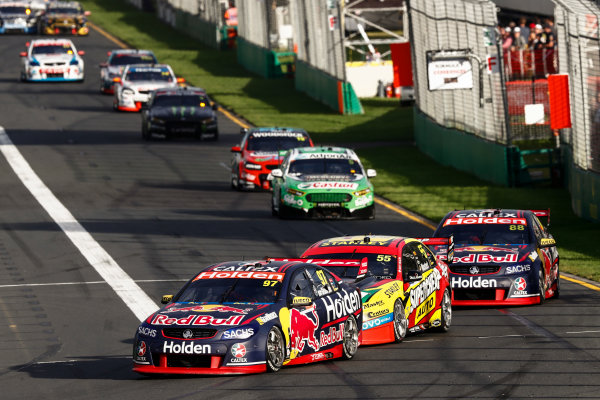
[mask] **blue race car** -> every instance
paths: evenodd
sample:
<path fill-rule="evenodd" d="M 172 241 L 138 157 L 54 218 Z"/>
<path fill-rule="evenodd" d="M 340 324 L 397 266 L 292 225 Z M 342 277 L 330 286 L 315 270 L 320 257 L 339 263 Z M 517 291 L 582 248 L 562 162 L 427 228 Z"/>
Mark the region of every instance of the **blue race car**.
<path fill-rule="evenodd" d="M 255 261 L 251 262 L 227 262 L 209 266 L 189 280 L 175 296 L 169 295 L 163 297 L 164 307 L 148 317 L 139 327 L 135 335 L 133 350 L 133 370 L 143 374 L 245 374 L 279 370 L 282 366 L 309 363 L 337 358 L 351 359 L 362 341 L 362 304 L 359 290 L 349 285 L 322 267 L 302 262 Z"/>

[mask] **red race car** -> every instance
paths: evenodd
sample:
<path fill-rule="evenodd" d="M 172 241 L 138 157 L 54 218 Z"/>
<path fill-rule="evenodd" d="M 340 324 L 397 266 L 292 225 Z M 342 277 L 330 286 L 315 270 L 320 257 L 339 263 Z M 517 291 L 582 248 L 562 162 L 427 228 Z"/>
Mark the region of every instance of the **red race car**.
<path fill-rule="evenodd" d="M 363 306 L 363 336 L 362 344 L 366 345 L 401 341 L 408 332 L 415 332 L 430 328 L 435 328 L 444 332 L 448 330 L 452 321 L 451 291 L 447 266 L 445 262 L 437 259 L 429 248 L 420 239 L 374 235 L 372 236 L 348 236 L 325 239 L 310 246 L 301 256 L 302 260 L 323 266 L 344 280 L 354 281 L 361 291 Z M 430 243 L 446 246 L 448 253 L 452 254 L 452 239 L 429 239 Z"/>
<path fill-rule="evenodd" d="M 261 127 L 263 128 L 242 129 L 243 138 L 240 144 L 231 148 L 233 155 L 231 161 L 231 186 L 237 190 L 262 188 L 267 190 L 271 190 L 271 183 L 267 178 L 271 170 L 276 169 L 280 165 L 287 150 L 299 147 L 310 147 L 315 146 L 307 132 L 301 129 L 273 127 Z"/>

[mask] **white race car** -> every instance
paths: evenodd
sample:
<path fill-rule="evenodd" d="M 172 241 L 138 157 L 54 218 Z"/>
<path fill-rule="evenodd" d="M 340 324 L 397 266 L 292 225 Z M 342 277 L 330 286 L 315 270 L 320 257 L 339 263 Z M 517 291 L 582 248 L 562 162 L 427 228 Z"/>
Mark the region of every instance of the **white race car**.
<path fill-rule="evenodd" d="M 113 79 L 121 76 L 124 69 L 127 65 L 136 64 L 145 64 L 152 65 L 158 63 L 156 58 L 152 51 L 148 50 L 128 49 L 118 49 L 108 52 L 108 60 L 100 65 L 100 76 L 101 84 L 100 89 L 102 93 L 114 94 Z"/>
<path fill-rule="evenodd" d="M 0 2 L 0 34 L 12 32 L 25 33 L 36 33 L 37 29 L 37 21 L 38 17 L 36 13 L 30 8 L 28 3 L 23 1 L 16 1 L 14 2 Z"/>
<path fill-rule="evenodd" d="M 156 89 L 176 87 L 186 81 L 182 78 L 176 78 L 175 74 L 170 66 L 165 64 L 149 65 L 136 65 L 126 65 L 121 76 L 113 79 L 114 85 L 114 92 L 113 109 L 123 111 L 129 111 L 136 112 L 141 110 L 143 104 L 147 103 L 151 91 Z"/>
<path fill-rule="evenodd" d="M 21 80 L 26 81 L 78 81 L 80 82 L 84 80 L 84 62 L 80 55 L 85 55 L 84 51 L 77 51 L 72 41 L 68 39 L 36 39 L 26 44 L 28 50 L 20 53 L 21 59 Z"/>

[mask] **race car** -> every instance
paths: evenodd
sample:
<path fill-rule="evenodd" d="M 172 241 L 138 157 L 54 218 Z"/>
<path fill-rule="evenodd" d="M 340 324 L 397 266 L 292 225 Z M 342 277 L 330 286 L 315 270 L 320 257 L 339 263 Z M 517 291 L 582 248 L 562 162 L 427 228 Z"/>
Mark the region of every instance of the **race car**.
<path fill-rule="evenodd" d="M 133 64 L 125 67 L 121 76 L 113 79 L 114 85 L 114 90 L 113 109 L 121 111 L 125 111 L 138 112 L 148 100 L 151 91 L 160 88 L 176 88 L 179 84 L 184 82 L 184 78 L 177 78 L 170 66 L 165 64 L 147 65 L 141 65 Z"/>
<path fill-rule="evenodd" d="M 432 251 L 420 239 L 378 235 L 367 236 L 347 236 L 324 239 L 310 246 L 301 256 L 300 260 L 323 266 L 343 280 L 353 282 L 361 291 L 363 306 L 363 330 L 362 345 L 369 345 L 401 341 L 408 332 L 416 332 L 432 328 L 445 332 L 449 330 L 452 321 L 451 290 L 449 283 L 448 267 L 443 261 L 436 259 Z M 446 248 L 452 253 L 452 239 L 428 239 L 433 243 Z"/>
<path fill-rule="evenodd" d="M 85 54 L 84 51 L 77 51 L 72 41 L 68 39 L 36 39 L 26 44 L 28 50 L 20 53 L 21 59 L 21 70 L 20 77 L 22 81 L 38 82 L 43 81 L 77 81 L 82 82 L 84 79 L 84 62 L 81 56 Z"/>
<path fill-rule="evenodd" d="M 85 11 L 80 3 L 76 1 L 57 1 L 49 3 L 45 12 L 39 20 L 39 32 L 48 35 L 58 35 L 69 34 L 83 36 L 90 34 L 87 25 L 87 17 L 92 13 Z"/>
<path fill-rule="evenodd" d="M 452 304 L 459 306 L 498 306 L 539 304 L 544 302 L 546 298 L 559 296 L 559 257 L 555 240 L 537 217 L 550 218 L 550 210 L 478 209 L 451 211 L 442 219 L 433 236 L 438 237 L 448 237 L 453 235 L 455 246 L 453 261 L 449 265 L 453 297 Z M 431 247 L 441 259 L 445 257 L 445 248 Z"/>
<path fill-rule="evenodd" d="M 359 290 L 343 282 L 322 267 L 300 262 L 272 262 L 263 260 L 250 262 L 227 262 L 211 265 L 191 278 L 176 295 L 163 296 L 164 307 L 148 317 L 136 330 L 133 347 L 133 370 L 145 374 L 245 374 L 279 370 L 282 366 L 303 364 L 339 358 L 351 359 L 355 354 L 361 342 L 362 306 Z"/>
<path fill-rule="evenodd" d="M 218 139 L 218 128 L 216 110 L 217 106 L 212 102 L 203 89 L 190 87 L 183 88 L 159 89 L 152 92 L 146 107 L 142 108 L 142 138 L 149 141 L 154 133 L 163 135 L 167 138 L 177 135 L 191 135 L 200 139 L 207 135 L 214 140 Z"/>
<path fill-rule="evenodd" d="M 126 65 L 134 64 L 141 65 L 150 65 L 157 64 L 158 62 L 153 52 L 149 50 L 125 49 L 117 49 L 108 52 L 108 58 L 106 62 L 100 64 L 100 81 L 101 79 L 100 90 L 103 93 L 110 94 L 114 94 L 113 83 L 114 85 L 113 79 L 121 76 Z"/>
<path fill-rule="evenodd" d="M 27 2 L 18 1 L 14 2 L 0 2 L 0 34 L 12 32 L 24 33 L 28 34 L 37 32 L 37 26 L 38 16 L 36 12 L 30 8 Z"/>
<path fill-rule="evenodd" d="M 244 135 L 240 144 L 232 147 L 231 170 L 231 187 L 238 190 L 249 189 L 271 189 L 271 183 L 267 178 L 270 172 L 279 166 L 287 150 L 298 147 L 313 146 L 313 142 L 307 132 L 298 128 L 262 127 L 260 128 L 244 129 L 240 132 Z"/>
<path fill-rule="evenodd" d="M 376 176 L 376 171 L 372 169 L 365 170 L 355 152 L 349 149 L 338 147 L 295 148 L 287 153 L 280 167 L 272 170 L 268 178 L 272 180 L 273 189 L 271 202 L 272 214 L 284 218 L 356 218 L 371 219 L 375 217 L 374 189 L 368 178 Z"/>

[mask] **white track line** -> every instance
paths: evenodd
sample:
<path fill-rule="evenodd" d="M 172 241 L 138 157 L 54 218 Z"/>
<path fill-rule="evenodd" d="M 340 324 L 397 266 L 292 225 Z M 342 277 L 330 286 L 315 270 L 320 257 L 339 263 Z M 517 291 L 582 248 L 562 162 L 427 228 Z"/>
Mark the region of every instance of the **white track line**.
<path fill-rule="evenodd" d="M 159 308 L 154 302 L 133 280 L 83 227 L 73 216 L 69 211 L 54 195 L 35 173 L 5 132 L 4 128 L 0 127 L 0 150 L 15 173 L 33 196 L 48 213 L 91 265 L 112 288 L 141 322 Z"/>
<path fill-rule="evenodd" d="M 78 282 L 65 282 L 43 283 L 14 284 L 0 285 L 0 288 L 6 288 L 27 287 L 50 286 L 80 285 L 108 284 L 106 281 L 82 281 Z M 185 282 L 189 279 L 167 279 L 165 280 L 135 280 L 134 282 L 138 283 L 173 282 Z"/>

